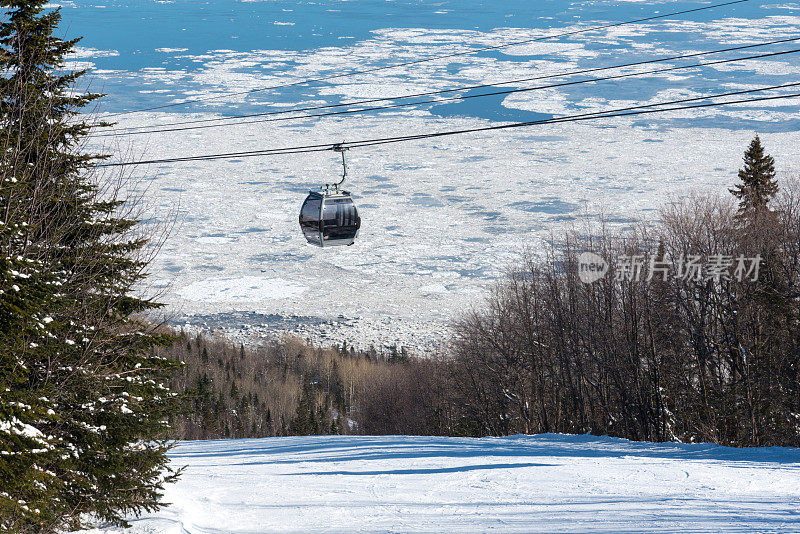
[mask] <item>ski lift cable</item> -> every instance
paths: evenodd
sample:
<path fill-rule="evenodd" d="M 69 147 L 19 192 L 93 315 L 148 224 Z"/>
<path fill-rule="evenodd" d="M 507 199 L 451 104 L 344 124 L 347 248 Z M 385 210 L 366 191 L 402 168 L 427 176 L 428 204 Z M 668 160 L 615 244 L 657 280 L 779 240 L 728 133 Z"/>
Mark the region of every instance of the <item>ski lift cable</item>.
<path fill-rule="evenodd" d="M 685 10 L 678 11 L 631 20 L 601 25 L 545 36 L 517 41 L 486 47 L 478 48 L 437 56 L 337 74 L 266 87 L 215 95 L 133 110 L 104 115 L 103 119 L 142 112 L 170 108 L 195 103 L 216 100 L 227 97 L 244 95 L 276 89 L 296 86 L 353 76 L 429 62 L 438 60 L 505 48 L 529 43 L 549 40 L 638 23 L 728 6 L 749 2 L 751 0 L 733 0 L 727 2 Z"/>
<path fill-rule="evenodd" d="M 670 67 L 660 69 L 577 80 L 524 88 L 510 89 L 474 95 L 461 95 L 445 98 L 362 108 L 324 113 L 290 116 L 292 117 L 264 118 L 230 124 L 209 124 L 133 132 L 113 132 L 92 136 L 99 138 L 146 134 L 162 133 L 246 125 L 258 123 L 286 121 L 378 111 L 431 104 L 440 104 L 455 101 L 461 101 L 476 98 L 513 94 L 561 87 L 651 75 L 682 70 L 699 68 L 736 62 L 797 53 L 800 52 L 800 48 L 788 50 L 700 63 Z"/>
<path fill-rule="evenodd" d="M 331 150 L 338 146 L 353 148 L 436 137 L 536 125 L 542 125 L 565 122 L 574 122 L 591 119 L 616 116 L 622 113 L 632 110 L 704 100 L 798 86 L 800 82 L 753 89 L 691 98 L 629 107 L 554 118 L 503 125 L 421 134 L 355 141 L 346 143 L 330 143 L 239 152 L 185 157 L 122 163 L 116 163 L 97 165 L 99 167 L 107 167 L 146 164 L 212 160 L 259 156 L 319 152 Z M 756 102 L 796 97 L 796 94 L 790 94 L 737 101 L 733 101 L 690 106 L 674 109 L 690 109 L 696 107 L 711 107 L 750 102 Z M 654 111 L 671 111 L 666 109 Z"/>
<path fill-rule="evenodd" d="M 682 99 L 560 117 L 500 125 L 382 138 L 360 140 L 346 143 L 339 142 L 238 152 L 137 161 L 97 164 L 97 168 L 198 161 L 205 161 L 274 155 L 297 154 L 332 150 L 336 147 L 354 148 L 472 133 L 484 132 L 530 126 L 574 122 L 606 118 L 647 114 L 690 109 L 716 107 L 755 102 L 771 101 L 799 97 L 800 93 L 795 93 L 719 102 L 697 103 L 679 106 L 674 105 L 699 101 L 800 86 L 800 82 L 791 83 Z M 668 108 L 658 108 L 661 106 L 675 106 Z"/>
<path fill-rule="evenodd" d="M 561 117 L 539 121 L 534 121 L 474 129 L 466 131 L 451 131 L 417 135 L 394 139 L 380 140 L 353 145 L 349 148 L 370 147 L 385 144 L 409 141 L 469 133 L 514 128 L 538 125 L 544 125 L 583 121 L 599 119 L 650 114 L 691 109 L 715 107 L 756 102 L 761 102 L 800 97 L 800 93 L 790 93 L 790 94 L 743 99 L 721 102 L 716 102 L 686 105 L 667 108 L 638 110 L 634 108 L 630 111 L 623 111 L 627 108 L 577 116 Z M 650 107 L 667 105 L 670 103 L 661 103 L 645 106 Z M 714 96 L 698 98 L 701 99 L 715 98 Z M 800 85 L 800 83 L 790 85 Z"/>
<path fill-rule="evenodd" d="M 381 144 L 478 132 L 491 131 L 528 126 L 582 121 L 590 119 L 631 115 L 686 109 L 721 106 L 747 102 L 753 102 L 766 101 L 785 98 L 794 98 L 795 94 L 762 97 L 740 101 L 731 101 L 714 103 L 698 104 L 677 108 L 646 110 L 648 108 L 687 103 L 719 98 L 741 95 L 800 86 L 800 82 L 783 84 L 770 86 L 688 98 L 656 103 L 643 104 L 614 109 L 553 118 L 499 125 L 428 133 L 346 143 L 347 147 L 356 148 L 362 146 L 372 146 Z"/>
<path fill-rule="evenodd" d="M 313 111 L 388 101 L 392 101 L 465 91 L 556 78 L 572 76 L 608 70 L 612 70 L 655 63 L 664 62 L 722 53 L 791 42 L 798 41 L 800 37 L 792 37 L 784 39 L 720 49 L 639 61 L 603 67 L 597 67 L 540 76 L 461 87 L 396 96 L 365 99 L 326 105 L 302 107 L 265 112 L 183 121 L 116 128 L 110 134 L 92 135 L 96 137 L 109 136 L 113 134 L 126 135 L 132 135 L 140 133 L 157 133 L 163 131 L 174 131 L 164 129 L 171 127 L 227 121 L 250 118 Z M 144 132 L 134 130 L 151 129 Z"/>

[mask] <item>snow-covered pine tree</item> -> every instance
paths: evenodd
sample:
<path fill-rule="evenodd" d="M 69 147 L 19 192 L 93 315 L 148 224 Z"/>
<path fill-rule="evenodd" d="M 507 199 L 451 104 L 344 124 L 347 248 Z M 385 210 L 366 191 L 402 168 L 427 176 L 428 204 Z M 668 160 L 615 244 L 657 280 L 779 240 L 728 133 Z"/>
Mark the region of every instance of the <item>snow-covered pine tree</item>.
<path fill-rule="evenodd" d="M 734 186 L 730 191 L 739 201 L 739 215 L 749 214 L 754 211 L 761 211 L 766 208 L 769 202 L 778 192 L 778 184 L 775 178 L 774 159 L 765 153 L 759 137 L 757 134 L 750 144 L 744 155 L 744 167 L 737 172 L 741 183 Z"/>
<path fill-rule="evenodd" d="M 0 530 L 23 532 L 49 532 L 64 528 L 77 528 L 94 519 L 122 524 L 124 515 L 157 508 L 163 484 L 175 476 L 167 467 L 167 445 L 162 439 L 176 403 L 166 384 L 175 363 L 154 355 L 153 346 L 169 341 L 140 319 L 142 313 L 159 306 L 136 293 L 148 263 L 147 238 L 139 232 L 119 189 L 94 166 L 103 156 L 83 153 L 82 144 L 91 127 L 80 115 L 82 108 L 103 95 L 81 92 L 76 84 L 85 71 L 64 71 L 65 60 L 79 40 L 62 40 L 55 36 L 60 19 L 59 9 L 44 8 L 46 0 L 0 0 L 5 12 L 0 29 L 0 284 Z"/>

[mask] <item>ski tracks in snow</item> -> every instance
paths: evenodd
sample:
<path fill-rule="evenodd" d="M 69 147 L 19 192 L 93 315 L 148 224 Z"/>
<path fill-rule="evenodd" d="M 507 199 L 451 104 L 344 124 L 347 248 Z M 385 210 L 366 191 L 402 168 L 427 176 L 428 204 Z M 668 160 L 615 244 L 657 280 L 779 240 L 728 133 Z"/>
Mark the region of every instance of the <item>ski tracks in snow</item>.
<path fill-rule="evenodd" d="M 614 533 L 647 532 L 665 533 L 692 532 L 800 532 L 800 449 L 784 448 L 734 449 L 705 444 L 637 443 L 612 437 L 548 435 L 480 439 L 400 436 L 370 437 L 326 436 L 183 442 L 170 453 L 176 466 L 188 466 L 179 482 L 167 488 L 165 500 L 175 504 L 135 522 L 129 533 L 198 534 L 276 532 L 558 532 Z"/>

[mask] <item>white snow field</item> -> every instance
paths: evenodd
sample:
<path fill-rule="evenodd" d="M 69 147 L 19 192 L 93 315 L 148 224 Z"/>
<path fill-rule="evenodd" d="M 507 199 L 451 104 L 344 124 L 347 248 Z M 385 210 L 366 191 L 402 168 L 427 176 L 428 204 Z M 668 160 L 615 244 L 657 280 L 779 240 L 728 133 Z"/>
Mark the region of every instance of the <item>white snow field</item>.
<path fill-rule="evenodd" d="M 512 532 L 587 533 L 800 532 L 800 448 L 735 449 L 706 444 L 659 444 L 604 437 L 546 434 L 482 439 L 398 436 L 378 437 L 327 436 L 183 442 L 170 453 L 175 466 L 188 466 L 179 482 L 167 488 L 165 499 L 173 505 L 134 521 L 127 533 L 318 532 Z M 93 531 L 119 533 L 120 529 Z"/>

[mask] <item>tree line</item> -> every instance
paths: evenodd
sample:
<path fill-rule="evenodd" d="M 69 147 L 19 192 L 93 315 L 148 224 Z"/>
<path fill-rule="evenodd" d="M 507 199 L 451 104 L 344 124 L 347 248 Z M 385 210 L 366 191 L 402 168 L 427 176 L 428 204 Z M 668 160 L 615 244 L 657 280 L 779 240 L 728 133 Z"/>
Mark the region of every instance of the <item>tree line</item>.
<path fill-rule="evenodd" d="M 206 439 L 338 434 L 375 433 L 372 422 L 378 419 L 370 410 L 379 405 L 369 398 L 377 383 L 391 381 L 419 364 L 396 347 L 386 351 L 356 350 L 344 344 L 338 347 L 315 346 L 297 338 L 287 337 L 256 347 L 237 345 L 225 338 L 201 333 L 190 335 L 180 331 L 171 347 L 154 349 L 159 356 L 181 363 L 181 368 L 173 377 L 170 387 L 179 394 L 181 409 L 171 417 L 171 437 L 177 439 Z M 400 418 L 400 410 L 392 409 L 384 417 Z"/>
<path fill-rule="evenodd" d="M 663 206 L 659 223 L 620 233 L 600 231 L 572 232 L 547 247 L 544 261 L 533 257 L 498 285 L 485 307 L 458 322 L 451 360 L 462 422 L 479 434 L 558 432 L 606 434 L 640 440 L 704 441 L 737 446 L 798 445 L 800 434 L 800 324 L 798 320 L 800 289 L 800 184 L 789 179 L 779 191 L 772 158 L 766 154 L 757 136 L 747 150 L 733 195 L 698 195 Z M 610 273 L 591 283 L 580 280 L 581 255 L 589 252 L 607 261 Z"/>

